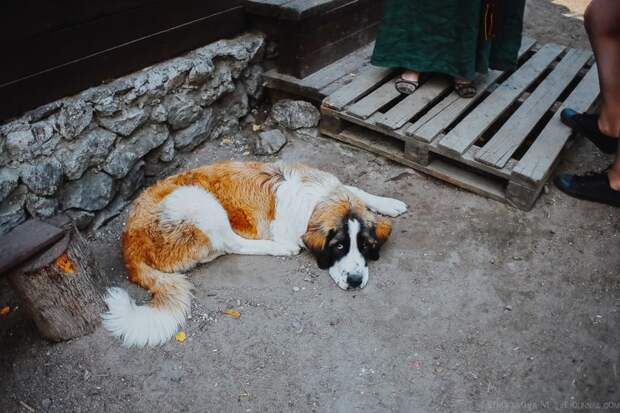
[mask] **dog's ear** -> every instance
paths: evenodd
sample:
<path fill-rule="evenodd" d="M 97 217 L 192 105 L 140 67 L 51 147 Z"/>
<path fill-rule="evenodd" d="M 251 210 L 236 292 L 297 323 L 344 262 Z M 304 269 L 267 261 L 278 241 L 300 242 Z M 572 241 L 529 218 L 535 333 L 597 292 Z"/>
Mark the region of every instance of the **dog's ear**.
<path fill-rule="evenodd" d="M 376 218 L 375 227 L 375 235 L 379 244 L 379 245 L 383 245 L 387 240 L 391 234 L 392 230 L 392 224 L 390 219 L 380 216 Z"/>
<path fill-rule="evenodd" d="M 309 228 L 303 237 L 303 241 L 306 247 L 313 255 L 317 261 L 319 268 L 323 270 L 328 269 L 331 265 L 328 252 L 326 248 L 329 234 L 327 234 L 320 228 Z"/>

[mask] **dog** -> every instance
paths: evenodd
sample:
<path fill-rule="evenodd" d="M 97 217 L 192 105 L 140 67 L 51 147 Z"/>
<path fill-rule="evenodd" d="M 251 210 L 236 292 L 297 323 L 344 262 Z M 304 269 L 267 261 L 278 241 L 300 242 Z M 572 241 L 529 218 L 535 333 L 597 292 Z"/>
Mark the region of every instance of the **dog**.
<path fill-rule="evenodd" d="M 338 286 L 344 290 L 364 288 L 369 280 L 368 262 L 378 260 L 381 248 L 391 234 L 392 224 L 388 218 L 376 214 L 394 217 L 406 212 L 408 206 L 399 200 L 372 195 L 360 189 L 342 184 L 334 175 L 300 164 L 225 161 L 197 168 L 162 180 L 143 191 L 133 204 L 122 238 L 123 254 L 130 281 L 148 290 L 153 296 L 147 305 L 137 306 L 124 289 L 110 288 L 105 299 L 109 311 L 103 315 L 104 326 L 126 346 L 151 346 L 163 344 L 173 337 L 190 312 L 192 285 L 183 274 L 199 264 L 207 263 L 224 254 L 291 256 L 299 253 L 304 246 L 314 255 L 319 268 L 326 270 Z"/>

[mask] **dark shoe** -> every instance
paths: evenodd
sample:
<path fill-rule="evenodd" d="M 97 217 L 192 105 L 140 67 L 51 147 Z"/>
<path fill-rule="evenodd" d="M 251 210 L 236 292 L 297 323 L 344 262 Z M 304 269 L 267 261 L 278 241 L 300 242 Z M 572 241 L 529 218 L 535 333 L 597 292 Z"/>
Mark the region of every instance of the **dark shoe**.
<path fill-rule="evenodd" d="M 476 96 L 477 92 L 477 89 L 473 82 L 465 80 L 455 79 L 454 82 L 454 88 L 457 94 L 462 98 L 470 99 Z"/>
<path fill-rule="evenodd" d="M 409 95 L 413 94 L 419 87 L 421 82 L 404 79 L 401 74 L 401 76 L 395 81 L 395 87 L 398 92 L 402 94 Z"/>
<path fill-rule="evenodd" d="M 614 191 L 610 186 L 607 172 L 600 172 L 596 173 L 589 173 L 583 176 L 568 174 L 561 174 L 557 176 L 554 181 L 556 186 L 565 193 L 573 197 L 618 207 L 620 207 L 620 191 Z"/>
<path fill-rule="evenodd" d="M 609 154 L 613 154 L 617 152 L 618 142 L 619 139 L 607 136 L 601 132 L 598 127 L 598 115 L 584 114 L 586 113 L 580 114 L 570 108 L 566 108 L 561 113 L 561 119 L 564 124 L 570 127 L 574 130 L 582 134 L 586 137 L 593 143 L 604 153 Z"/>

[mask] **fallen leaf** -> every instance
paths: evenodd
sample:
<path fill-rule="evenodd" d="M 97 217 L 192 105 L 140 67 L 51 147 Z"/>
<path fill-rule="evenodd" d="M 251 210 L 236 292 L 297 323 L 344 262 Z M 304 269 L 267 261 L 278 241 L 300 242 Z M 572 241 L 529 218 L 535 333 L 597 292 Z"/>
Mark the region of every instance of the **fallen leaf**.
<path fill-rule="evenodd" d="M 223 313 L 234 318 L 240 318 L 241 316 L 240 312 L 236 310 L 232 309 L 225 309 Z"/>
<path fill-rule="evenodd" d="M 0 309 L 0 315 L 5 316 L 7 316 L 8 315 L 10 311 L 10 307 L 9 306 L 5 306 Z"/>
<path fill-rule="evenodd" d="M 234 142 L 232 138 L 228 137 L 225 138 L 221 140 L 222 144 L 227 145 L 229 145 L 233 143 Z"/>
<path fill-rule="evenodd" d="M 257 124 L 253 124 L 252 127 L 253 131 L 256 132 L 262 130 L 262 125 Z"/>
<path fill-rule="evenodd" d="M 183 342 L 186 340 L 186 333 L 182 331 L 181 331 L 177 333 L 175 337 L 177 341 L 182 343 Z"/>
<path fill-rule="evenodd" d="M 57 258 L 55 263 L 58 268 L 62 271 L 66 273 L 74 273 L 75 271 L 73 263 L 67 254 L 64 254 Z"/>

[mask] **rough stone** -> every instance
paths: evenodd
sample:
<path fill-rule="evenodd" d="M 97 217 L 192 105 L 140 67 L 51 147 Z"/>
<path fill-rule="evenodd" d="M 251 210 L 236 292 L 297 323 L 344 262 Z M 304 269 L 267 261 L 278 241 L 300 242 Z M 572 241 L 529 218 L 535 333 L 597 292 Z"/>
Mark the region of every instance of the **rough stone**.
<path fill-rule="evenodd" d="M 87 228 L 91 224 L 95 217 L 95 213 L 81 210 L 76 210 L 71 209 L 64 212 L 71 218 L 71 219 L 79 230 L 83 230 Z"/>
<path fill-rule="evenodd" d="M 247 91 L 247 94 L 254 99 L 257 100 L 261 99 L 263 92 L 263 81 L 262 77 L 264 70 L 261 65 L 256 64 L 249 67 L 244 71 L 243 78 L 243 83 Z"/>
<path fill-rule="evenodd" d="M 57 157 L 63 164 L 66 177 L 70 180 L 79 179 L 88 168 L 101 164 L 110 152 L 116 139 L 115 134 L 102 128 L 97 128 L 88 132 L 72 144 L 58 150 Z"/>
<path fill-rule="evenodd" d="M 89 211 L 97 211 L 106 207 L 113 198 L 116 192 L 116 186 L 113 178 L 104 173 L 88 171 L 81 179 L 67 183 L 61 193 L 60 199 L 63 210 L 70 209 L 79 209 Z"/>
<path fill-rule="evenodd" d="M 118 195 L 124 199 L 129 200 L 136 192 L 140 188 L 144 185 L 144 181 L 145 175 L 144 170 L 145 162 L 141 160 L 142 161 L 137 162 L 131 170 L 127 175 L 122 182 L 118 191 Z"/>
<path fill-rule="evenodd" d="M 273 130 L 267 131 L 261 133 L 256 136 L 254 143 L 253 151 L 255 155 L 265 156 L 266 155 L 273 155 L 279 152 L 286 144 L 288 142 L 286 137 L 278 128 Z"/>
<path fill-rule="evenodd" d="M 163 104 L 159 104 L 153 108 L 150 115 L 151 119 L 155 122 L 162 123 L 167 121 L 168 115 L 167 111 L 164 105 Z"/>
<path fill-rule="evenodd" d="M 249 113 L 249 107 L 248 96 L 245 88 L 241 83 L 230 93 L 224 95 L 218 104 L 218 107 L 226 113 L 227 117 L 241 118 L 245 116 Z"/>
<path fill-rule="evenodd" d="M 205 59 L 205 60 L 195 65 L 194 66 L 189 73 L 188 78 L 188 84 L 195 86 L 205 83 L 211 76 L 215 68 L 212 61 L 209 59 Z"/>
<path fill-rule="evenodd" d="M 223 95 L 231 92 L 236 88 L 233 79 L 233 74 L 230 66 L 224 62 L 219 62 L 216 66 L 214 71 L 212 80 L 204 85 L 200 90 L 199 97 L 199 102 L 201 106 L 208 106 L 212 104 Z"/>
<path fill-rule="evenodd" d="M 271 117 L 276 123 L 285 128 L 294 130 L 302 128 L 313 128 L 318 126 L 320 121 L 320 112 L 311 103 L 304 101 L 298 101 L 286 99 L 283 99 L 274 104 L 271 111 Z"/>
<path fill-rule="evenodd" d="M 195 123 L 188 127 L 174 133 L 173 138 L 175 143 L 175 147 L 180 150 L 185 151 L 191 150 L 205 141 L 209 138 L 214 126 L 214 114 L 212 109 L 205 109 L 202 113 L 202 115 Z"/>
<path fill-rule="evenodd" d="M 180 129 L 190 126 L 200 115 L 202 110 L 200 106 L 196 105 L 192 99 L 186 95 L 179 94 L 176 94 L 165 97 L 164 104 L 167 114 L 167 120 L 174 131 Z"/>
<path fill-rule="evenodd" d="M 124 178 L 138 160 L 143 157 L 152 150 L 163 144 L 169 136 L 168 128 L 165 125 L 157 124 L 145 126 L 134 134 L 130 139 L 121 141 L 108 156 L 104 169 L 108 173 L 116 178 Z M 194 127 L 195 125 L 190 126 L 190 128 Z"/>
<path fill-rule="evenodd" d="M 149 114 L 143 109 L 137 107 L 133 107 L 122 111 L 120 114 L 110 117 L 99 117 L 98 121 L 101 126 L 109 130 L 125 137 L 129 136 L 137 129 L 145 123 L 149 119 Z"/>
<path fill-rule="evenodd" d="M 28 112 L 23 116 L 31 122 L 36 122 L 56 112 L 60 109 L 62 105 L 62 101 L 59 100 L 43 105 Z"/>
<path fill-rule="evenodd" d="M 7 233 L 26 220 L 26 213 L 24 207 L 27 192 L 27 188 L 22 185 L 13 191 L 7 199 L 0 203 L 0 235 Z"/>
<path fill-rule="evenodd" d="M 33 193 L 29 193 L 26 198 L 26 209 L 32 216 L 37 217 L 50 217 L 56 214 L 58 207 L 58 200 L 55 198 L 42 197 L 34 194 Z"/>
<path fill-rule="evenodd" d="M 170 138 L 166 140 L 166 141 L 162 146 L 160 151 L 159 158 L 160 161 L 166 163 L 170 162 L 174 159 L 175 155 L 175 150 L 174 139 Z"/>
<path fill-rule="evenodd" d="M 49 196 L 55 194 L 62 183 L 63 170 L 62 165 L 58 160 L 52 157 L 46 159 L 40 160 L 33 164 L 26 164 L 22 165 L 20 175 L 22 180 L 33 193 L 40 195 Z"/>
<path fill-rule="evenodd" d="M 65 139 L 70 140 L 75 138 L 89 126 L 93 118 L 93 111 L 92 107 L 82 100 L 76 99 L 77 100 L 66 101 L 59 113 L 57 121 L 60 133 Z"/>
<path fill-rule="evenodd" d="M 0 171 L 0 202 L 4 201 L 9 195 L 18 185 L 19 178 L 19 174 L 17 170 L 12 168 L 2 168 Z"/>
<path fill-rule="evenodd" d="M 6 135 L 6 141 L 5 148 L 12 160 L 21 162 L 32 158 L 33 156 L 32 151 L 36 141 L 35 137 L 31 129 L 26 129 L 22 130 L 18 130 L 10 132 Z"/>

